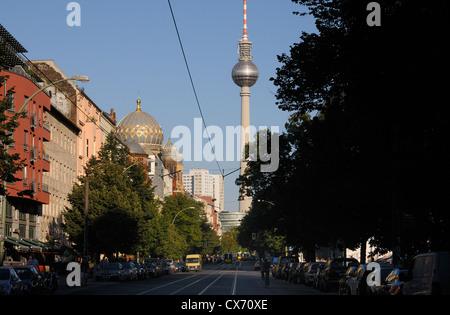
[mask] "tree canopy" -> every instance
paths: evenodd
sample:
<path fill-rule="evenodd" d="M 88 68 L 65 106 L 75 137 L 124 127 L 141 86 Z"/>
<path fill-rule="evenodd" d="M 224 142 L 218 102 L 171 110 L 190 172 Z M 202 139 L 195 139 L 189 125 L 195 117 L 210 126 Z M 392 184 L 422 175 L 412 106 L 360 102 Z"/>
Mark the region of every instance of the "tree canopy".
<path fill-rule="evenodd" d="M 445 196 L 444 187 L 438 179 L 440 174 L 448 174 L 448 151 L 445 139 L 449 126 L 445 121 L 448 106 L 444 104 L 444 80 L 439 70 L 447 65 L 447 49 L 443 41 L 448 11 L 448 1 L 378 1 L 381 8 L 381 26 L 368 26 L 367 21 L 367 2 L 356 0 L 292 0 L 307 10 L 296 15 L 312 14 L 316 20 L 317 33 L 301 33 L 300 42 L 292 45 L 289 53 L 278 56 L 281 66 L 276 69 L 276 77 L 271 79 L 278 88 L 276 105 L 282 110 L 291 112 L 291 117 L 286 126 L 286 132 L 280 136 L 280 170 L 270 174 L 261 174 L 257 162 L 250 162 L 245 176 L 239 180 L 252 185 L 253 199 L 270 201 L 273 205 L 255 202 L 241 229 L 242 237 L 256 231 L 275 231 L 286 238 L 287 244 L 294 245 L 312 254 L 316 246 L 341 243 L 350 248 L 363 244 L 371 236 L 379 249 L 394 250 L 394 255 L 404 256 L 431 249 L 435 250 L 449 248 L 443 240 L 448 239 L 450 227 L 449 214 L 443 207 Z"/>

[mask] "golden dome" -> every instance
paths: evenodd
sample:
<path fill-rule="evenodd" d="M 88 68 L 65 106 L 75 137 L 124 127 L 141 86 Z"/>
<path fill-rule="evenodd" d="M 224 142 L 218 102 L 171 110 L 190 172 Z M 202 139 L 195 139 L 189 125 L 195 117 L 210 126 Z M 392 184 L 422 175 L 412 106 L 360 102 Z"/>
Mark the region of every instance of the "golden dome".
<path fill-rule="evenodd" d="M 161 150 L 163 143 L 163 133 L 162 128 L 157 121 L 157 120 L 150 115 L 142 111 L 140 106 L 141 102 L 140 98 L 138 98 L 136 111 L 125 116 L 119 123 L 116 128 L 116 135 L 122 142 L 133 141 L 139 144 L 148 145 L 153 149 Z"/>

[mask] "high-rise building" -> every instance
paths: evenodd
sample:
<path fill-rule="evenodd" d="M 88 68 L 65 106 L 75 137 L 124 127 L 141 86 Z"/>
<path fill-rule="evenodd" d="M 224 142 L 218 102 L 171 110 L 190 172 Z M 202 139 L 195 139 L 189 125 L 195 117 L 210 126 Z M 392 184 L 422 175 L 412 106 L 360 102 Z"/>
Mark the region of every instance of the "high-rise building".
<path fill-rule="evenodd" d="M 243 37 L 238 41 L 239 47 L 239 60 L 232 70 L 232 78 L 235 84 L 241 87 L 241 138 L 241 153 L 240 174 L 243 175 L 247 164 L 245 156 L 245 145 L 249 143 L 250 139 L 250 87 L 256 83 L 259 77 L 259 72 L 255 64 L 252 62 L 253 58 L 251 54 L 252 44 L 248 39 L 247 30 L 247 0 L 244 0 L 244 22 Z M 251 198 L 246 196 L 240 196 L 239 205 L 239 212 L 248 212 L 251 205 Z"/>
<path fill-rule="evenodd" d="M 192 195 L 199 196 L 207 196 L 212 197 L 216 211 L 220 212 L 224 210 L 224 183 L 222 175 L 218 175 L 210 174 L 209 170 L 203 169 L 191 169 L 188 174 L 183 174 L 183 185 L 186 192 Z"/>

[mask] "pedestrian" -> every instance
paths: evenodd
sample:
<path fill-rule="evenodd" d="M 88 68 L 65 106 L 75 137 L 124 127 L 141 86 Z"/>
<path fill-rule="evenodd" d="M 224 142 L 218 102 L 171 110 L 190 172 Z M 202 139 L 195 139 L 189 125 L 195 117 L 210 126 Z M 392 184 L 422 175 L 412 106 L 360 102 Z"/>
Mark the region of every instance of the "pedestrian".
<path fill-rule="evenodd" d="M 30 265 L 35 267 L 38 272 L 39 270 L 39 263 L 34 254 L 31 257 L 30 255 L 29 261 L 28 259 L 27 265 Z"/>

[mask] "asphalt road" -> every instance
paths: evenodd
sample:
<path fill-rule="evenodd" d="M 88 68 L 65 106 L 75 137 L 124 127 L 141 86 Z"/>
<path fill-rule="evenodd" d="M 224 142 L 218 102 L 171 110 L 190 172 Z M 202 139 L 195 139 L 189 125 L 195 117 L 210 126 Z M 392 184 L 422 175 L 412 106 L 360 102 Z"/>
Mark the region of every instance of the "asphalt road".
<path fill-rule="evenodd" d="M 108 281 L 95 281 L 90 278 L 86 286 L 78 287 L 68 287 L 65 282 L 65 278 L 60 277 L 60 286 L 55 295 L 123 295 L 144 296 L 148 295 L 181 296 L 244 296 L 305 295 L 337 295 L 337 292 L 322 292 L 308 286 L 292 283 L 270 277 L 270 284 L 266 288 L 259 271 L 253 271 L 253 262 L 238 261 L 232 264 L 214 264 L 204 265 L 203 270 L 199 272 L 181 272 L 152 279 L 144 280 L 122 282 Z"/>

